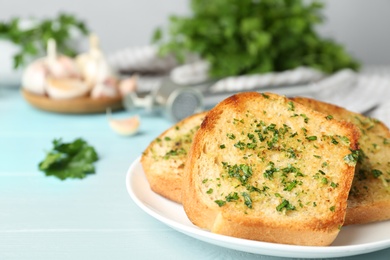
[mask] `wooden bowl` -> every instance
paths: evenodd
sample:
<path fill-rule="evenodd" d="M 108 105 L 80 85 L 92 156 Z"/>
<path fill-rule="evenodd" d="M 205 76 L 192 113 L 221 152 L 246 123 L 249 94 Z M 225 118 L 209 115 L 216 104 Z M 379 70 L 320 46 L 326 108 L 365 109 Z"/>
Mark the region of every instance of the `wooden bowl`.
<path fill-rule="evenodd" d="M 25 100 L 33 106 L 40 109 L 47 111 L 59 113 L 78 114 L 82 114 L 99 113 L 106 112 L 106 108 L 111 108 L 112 111 L 123 109 L 122 99 L 121 97 L 113 98 L 105 98 L 93 99 L 89 97 L 82 97 L 70 99 L 52 99 L 46 96 L 38 95 L 30 92 L 22 88 L 21 92 Z"/>

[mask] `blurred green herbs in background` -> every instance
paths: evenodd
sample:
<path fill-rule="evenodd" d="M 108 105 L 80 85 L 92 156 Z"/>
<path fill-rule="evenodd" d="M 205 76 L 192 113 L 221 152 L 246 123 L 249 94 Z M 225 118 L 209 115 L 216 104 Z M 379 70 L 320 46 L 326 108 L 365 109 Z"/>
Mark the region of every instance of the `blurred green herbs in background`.
<path fill-rule="evenodd" d="M 318 69 L 326 73 L 331 73 L 346 68 L 359 69 L 359 63 L 345 51 L 344 47 L 330 39 L 323 39 L 316 31 L 316 26 L 322 23 L 324 19 L 321 13 L 324 6 L 319 1 L 285 0 L 191 0 L 192 15 L 188 17 L 170 16 L 168 31 L 164 31 L 160 28 L 156 29 L 153 38 L 153 42 L 158 44 L 162 55 L 172 53 L 177 57 L 179 61 L 184 61 L 185 55 L 189 53 L 196 53 L 211 64 L 210 77 L 220 77 L 288 70 L 301 66 L 307 66 Z"/>
<path fill-rule="evenodd" d="M 73 15 L 64 13 L 60 13 L 58 16 L 52 19 L 47 18 L 41 20 L 33 18 L 29 19 L 24 19 L 17 17 L 12 18 L 8 21 L 0 21 L 0 39 L 8 40 L 20 47 L 20 51 L 14 55 L 14 69 L 24 65 L 32 58 L 45 54 L 47 41 L 51 38 L 55 40 L 57 44 L 57 49 L 59 52 L 72 57 L 77 54 L 75 48 L 70 41 L 75 34 L 87 35 L 89 32 L 87 25 Z"/>

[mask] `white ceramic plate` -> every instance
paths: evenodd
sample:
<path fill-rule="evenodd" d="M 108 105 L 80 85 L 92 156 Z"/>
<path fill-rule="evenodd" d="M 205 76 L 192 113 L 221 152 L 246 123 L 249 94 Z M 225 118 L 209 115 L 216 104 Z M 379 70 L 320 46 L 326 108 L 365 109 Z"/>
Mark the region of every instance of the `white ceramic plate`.
<path fill-rule="evenodd" d="M 324 258 L 349 256 L 368 253 L 383 249 L 390 247 L 390 239 L 388 234 L 390 233 L 390 221 L 382 222 L 371 224 L 343 227 L 337 238 L 332 245 L 327 247 L 299 246 L 270 243 L 242 239 L 215 234 L 198 228 L 191 223 L 187 217 L 181 205 L 166 199 L 153 192 L 150 188 L 146 178 L 139 158 L 132 163 L 127 173 L 126 182 L 127 189 L 131 197 L 138 206 L 151 216 L 164 223 L 176 230 L 195 238 L 215 245 L 246 252 L 265 255 L 285 257 L 308 258 Z"/>

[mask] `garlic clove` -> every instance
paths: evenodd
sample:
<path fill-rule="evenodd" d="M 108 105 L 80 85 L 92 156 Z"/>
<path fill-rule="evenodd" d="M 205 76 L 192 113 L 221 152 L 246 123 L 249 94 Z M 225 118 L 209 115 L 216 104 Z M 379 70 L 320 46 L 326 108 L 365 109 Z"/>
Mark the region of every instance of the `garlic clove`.
<path fill-rule="evenodd" d="M 60 78 L 81 78 L 81 75 L 76 64 L 74 60 L 68 57 L 62 55 L 57 57 L 56 67 L 54 72 L 54 68 L 50 68 L 52 73 L 52 76 Z"/>
<path fill-rule="evenodd" d="M 80 97 L 87 95 L 89 91 L 89 87 L 82 80 L 78 79 L 66 78 L 67 79 L 49 78 L 47 79 L 46 80 L 46 90 L 50 98 L 57 99 L 69 99 L 73 98 Z"/>
<path fill-rule="evenodd" d="M 140 119 L 138 115 L 133 116 L 129 118 L 121 119 L 113 119 L 111 116 L 111 110 L 107 108 L 107 113 L 109 124 L 112 130 L 121 135 L 128 136 L 133 135 L 138 132 L 140 124 Z"/>
<path fill-rule="evenodd" d="M 116 98 L 120 96 L 120 94 L 118 88 L 118 84 L 116 79 L 111 77 L 112 78 L 108 78 L 102 82 L 96 84 L 93 88 L 91 92 L 91 97 L 95 99 L 102 98 Z"/>
<path fill-rule="evenodd" d="M 135 76 L 121 80 L 119 84 L 119 91 L 121 96 L 123 97 L 130 93 L 135 92 L 137 88 L 137 76 L 133 75 Z"/>

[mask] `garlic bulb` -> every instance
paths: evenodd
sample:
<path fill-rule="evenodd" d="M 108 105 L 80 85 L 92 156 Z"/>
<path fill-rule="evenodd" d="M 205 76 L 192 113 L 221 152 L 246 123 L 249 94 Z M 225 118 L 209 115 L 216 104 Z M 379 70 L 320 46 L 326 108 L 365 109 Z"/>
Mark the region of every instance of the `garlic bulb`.
<path fill-rule="evenodd" d="M 91 34 L 89 38 L 90 42 L 90 48 L 88 52 L 77 56 L 76 61 L 80 69 L 83 78 L 88 85 L 92 88 L 96 86 L 101 84 L 109 78 L 113 78 L 115 76 L 107 62 L 105 57 L 99 46 L 98 36 Z"/>
<path fill-rule="evenodd" d="M 47 56 L 45 60 L 46 65 L 49 72 L 50 77 L 59 78 L 80 78 L 81 75 L 77 66 L 77 65 L 73 59 L 66 56 L 57 54 L 56 43 L 53 39 L 49 39 L 47 47 Z"/>
<path fill-rule="evenodd" d="M 56 43 L 52 38 L 48 42 L 47 51 L 47 56 L 36 60 L 29 64 L 25 70 L 22 76 L 22 86 L 29 91 L 36 94 L 43 95 L 46 93 L 46 78 L 80 78 L 80 74 L 76 64 L 72 59 L 63 55 L 57 55 L 56 48 Z"/>
<path fill-rule="evenodd" d="M 47 72 L 48 74 L 47 69 L 45 64 L 44 59 L 39 59 L 29 65 L 24 71 L 22 77 L 22 86 L 27 90 L 35 94 L 42 95 L 46 94 L 45 93 L 45 83 Z"/>

